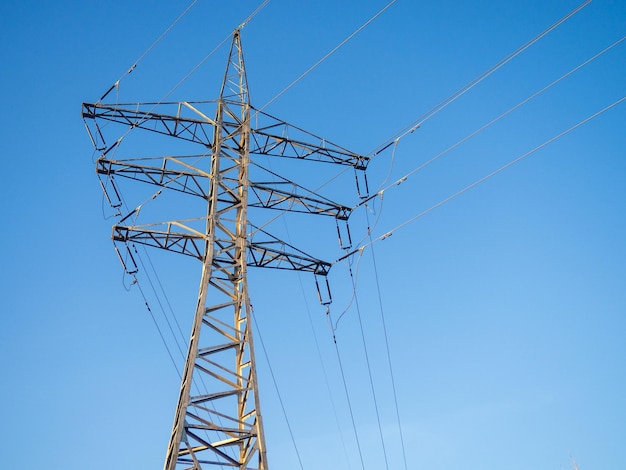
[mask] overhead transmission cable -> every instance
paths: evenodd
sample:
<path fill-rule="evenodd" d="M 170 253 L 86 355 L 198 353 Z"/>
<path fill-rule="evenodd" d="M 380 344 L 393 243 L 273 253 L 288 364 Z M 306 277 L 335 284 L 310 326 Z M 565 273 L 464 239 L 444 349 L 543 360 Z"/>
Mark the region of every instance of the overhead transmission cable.
<path fill-rule="evenodd" d="M 451 95 L 396 133 L 375 149 L 366 154 L 371 157 L 375 157 L 392 145 L 396 145 L 400 140 L 414 132 L 419 126 L 451 104 L 488 77 L 518 56 L 589 4 L 593 0 L 587 0 L 583 3 L 514 51 L 505 57 Z M 325 56 L 296 80 L 268 102 L 261 109 L 263 109 L 279 97 L 313 69 L 323 62 L 327 57 Z M 328 180 L 317 187 L 314 191 L 318 191 L 349 170 L 349 168 L 345 168 Z M 283 209 L 274 217 L 262 226 L 262 228 L 284 215 L 286 211 Z M 385 9 L 391 6 L 392 2 L 374 16 L 379 15 Z M 341 45 L 345 44 L 346 40 L 339 46 L 333 49 L 332 52 L 336 51 Z M 361 202 L 365 204 L 371 197 Z M 358 30 L 349 37 L 350 40 Z"/>
<path fill-rule="evenodd" d="M 392 391 L 394 399 L 394 405 L 396 413 L 396 419 L 398 427 L 404 465 L 405 470 L 408 470 L 403 432 L 401 422 L 398 401 L 390 350 L 386 324 L 381 291 L 374 248 L 372 245 L 371 249 L 373 268 L 376 284 L 377 294 L 379 306 L 379 310 L 381 319 L 383 336 L 385 345 L 387 358 L 391 381 Z M 369 239 L 371 240 L 371 230 L 369 226 L 369 216 L 366 211 L 366 219 L 368 226 Z"/>
<path fill-rule="evenodd" d="M 115 145 L 118 145 L 134 128 L 139 126 L 147 120 L 149 115 L 156 107 L 160 105 L 177 89 L 187 80 L 213 55 L 231 38 L 232 33 L 230 33 L 203 58 L 181 79 L 146 112 L 146 117 L 139 120 L 131 126 L 128 129 L 117 141 Z M 264 0 L 236 29 L 241 29 L 248 23 L 268 4 L 270 0 Z M 97 102 L 99 102 L 117 85 L 115 85 Z"/>
<path fill-rule="evenodd" d="M 145 306 L 149 313 L 157 330 L 162 341 L 165 346 L 167 353 L 179 377 L 182 377 L 180 373 L 179 369 L 166 342 L 160 327 L 151 309 L 146 296 L 138 281 L 137 282 L 136 277 L 134 282 L 137 286 L 139 290 L 144 301 Z"/>
<path fill-rule="evenodd" d="M 255 117 L 258 117 L 258 114 L 290 89 L 311 72 L 342 47 L 377 18 L 385 11 L 393 5 L 398 0 L 392 0 L 346 38 L 304 72 L 258 109 L 255 109 Z M 265 223 L 260 228 L 256 229 L 259 230 L 267 226 L 282 216 L 287 210 L 282 210 L 274 217 Z M 347 171 L 347 169 L 345 169 L 326 182 L 315 190 L 316 191 L 320 189 L 331 181 Z M 314 190 L 308 193 L 309 194 L 314 194 Z"/>
<path fill-rule="evenodd" d="M 422 170 L 429 165 L 458 147 L 478 134 L 529 102 L 584 67 L 600 57 L 621 43 L 626 40 L 626 36 L 624 36 L 602 50 L 540 89 L 504 112 L 437 154 L 433 157 L 416 167 L 394 182 L 384 187 L 369 197 L 358 203 L 353 209 L 362 205 L 366 205 L 370 201 L 378 196 L 382 196 L 384 192 L 403 183 L 409 177 Z"/>
<path fill-rule="evenodd" d="M 304 287 L 302 280 L 301 272 L 296 272 L 301 292 L 310 326 L 317 352 L 321 368 L 323 373 L 326 386 L 340 437 L 341 442 L 348 465 L 348 468 L 351 468 L 346 446 L 337 411 L 333 398 L 330 384 L 324 363 L 318 339 L 313 324 L 312 316 L 306 296 Z M 283 218 L 283 222 L 287 237 L 288 243 L 292 244 L 289 228 L 285 220 Z M 261 168 L 264 168 L 257 164 L 255 164 Z M 272 170 L 270 173 L 275 174 Z M 269 163 L 271 168 L 271 162 L 267 162 Z M 255 233 L 256 231 L 251 232 Z"/>
<path fill-rule="evenodd" d="M 103 95 L 98 101 L 98 103 L 103 99 L 114 89 L 119 87 L 120 81 L 134 70 L 139 63 L 170 31 L 191 9 L 199 0 L 194 0 L 176 20 L 163 32 L 119 79 Z M 212 50 L 189 72 L 172 88 L 156 103 L 154 103 L 150 111 L 154 110 L 161 103 L 169 96 L 203 64 L 216 52 L 220 49 L 231 36 L 231 33 Z M 249 22 L 268 4 L 270 0 L 264 0 L 237 28 L 242 28 Z M 173 360 L 170 350 L 152 312 L 142 291 L 146 305 L 157 327 L 159 334 L 168 353 Z M 114 144 L 117 148 L 121 142 L 131 131 L 135 126 L 131 126 Z M 167 322 L 171 329 L 170 323 L 162 306 L 161 306 Z M 159 285 L 162 285 L 155 270 L 155 273 Z M 173 361 L 176 370 L 179 375 L 181 374 Z M 160 189 L 152 198 L 156 197 L 162 189 Z M 145 253 L 152 265 L 148 252 Z M 175 336 L 174 337 L 179 349 L 181 349 Z M 138 284 L 138 280 L 135 276 L 134 283 Z M 149 277 L 147 271 L 145 276 Z M 174 315 L 175 322 L 178 323 Z M 116 147 L 115 152 L 118 152 Z M 152 282 L 149 279 L 151 286 Z M 180 331 L 180 325 L 178 327 Z"/>
<path fill-rule="evenodd" d="M 155 47 L 186 14 L 194 7 L 198 0 L 193 0 L 189 6 L 176 18 L 174 22 L 169 25 L 167 29 L 163 31 L 159 37 L 142 53 L 137 60 L 134 61 L 132 66 L 125 72 L 120 77 L 102 96 L 97 103 L 101 102 L 112 90 L 118 88 L 121 81 L 123 79 L 132 72 L 148 53 Z"/>
<path fill-rule="evenodd" d="M 167 341 L 159 324 L 151 308 L 146 295 L 141 286 L 135 270 L 131 285 L 136 284 L 144 300 L 144 304 L 150 315 L 156 327 L 162 342 L 178 375 L 182 380 L 182 376 L 173 356 Z M 139 260 L 140 265 L 144 268 L 145 275 L 153 291 L 155 297 L 168 326 L 180 351 L 180 346 L 158 294 L 151 279 L 150 274 L 145 268 L 141 255 L 138 251 L 135 244 L 130 244 Z M 147 250 L 143 247 L 144 254 L 148 259 L 163 295 L 167 300 L 168 305 L 170 305 L 170 312 L 176 323 L 183 338 L 183 342 L 187 345 L 187 341 L 181 331 L 180 326 L 172 309 L 157 272 L 154 268 L 151 258 Z M 135 214 L 133 223 L 136 221 L 140 206 L 132 211 L 128 211 L 128 206 L 122 195 L 120 194 L 122 205 L 126 207 L 127 215 L 123 219 L 128 218 L 131 214 Z M 200 387 L 195 378 L 191 381 L 200 395 Z M 200 381 L 205 391 L 208 395 L 208 387 L 201 376 Z M 149 199 L 153 199 L 161 193 L 162 189 L 160 189 Z M 233 449 L 228 449 L 231 456 L 235 459 L 235 454 Z M 222 418 L 218 415 L 217 419 L 222 425 Z M 209 431 L 204 429 L 204 432 L 208 438 Z M 126 243 L 127 248 L 130 253 L 130 245 Z M 185 358 L 183 353 L 183 360 Z"/>
<path fill-rule="evenodd" d="M 343 385 L 353 430 L 354 433 L 362 470 L 365 470 L 365 466 L 359 438 L 355 421 L 354 414 L 347 385 L 345 373 L 338 346 L 334 332 L 333 337 L 337 359 L 340 370 Z"/>
<path fill-rule="evenodd" d="M 391 230 L 367 243 L 360 246 L 341 257 L 331 264 L 334 264 L 348 258 L 356 253 L 377 242 L 386 239 L 395 232 L 450 201 L 517 163 L 569 133 L 625 101 L 626 101 L 626 95 L 572 126 L 525 153 L 514 159 L 502 166 L 451 195 L 442 200 L 425 210 L 406 220 Z"/>
<path fill-rule="evenodd" d="M 181 373 L 174 359 L 173 355 L 162 331 L 151 308 L 146 295 L 140 284 L 137 274 L 137 269 L 133 272 L 129 272 L 125 263 L 122 259 L 120 254 L 120 259 L 124 268 L 124 274 L 128 273 L 133 275 L 133 279 L 130 286 L 136 284 L 144 301 L 144 304 L 150 315 L 156 327 L 163 344 L 178 376 L 182 378 Z M 127 256 L 131 256 L 135 268 L 139 268 L 138 267 L 130 251 L 131 245 L 141 265 L 144 266 L 145 275 L 150 285 L 160 307 L 164 318 L 169 327 L 179 351 L 181 350 L 180 345 L 174 333 L 173 329 L 150 277 L 150 273 L 146 270 L 140 255 L 134 243 L 130 244 L 126 243 L 127 250 Z M 128 211 L 128 205 L 120 192 L 119 196 L 122 207 L 125 207 L 127 215 L 122 218 L 122 220 L 126 219 L 134 214 L 134 223 L 138 215 L 138 210 L 137 208 L 132 211 Z M 152 268 L 159 284 L 162 285 L 157 272 Z M 148 254 L 144 247 L 145 254 L 150 259 Z M 177 323 L 176 319 L 172 311 L 172 315 Z M 153 265 L 151 259 L 149 264 Z"/>
<path fill-rule="evenodd" d="M 260 112 L 276 100 L 291 88 L 323 62 L 348 42 L 377 18 L 385 11 L 393 5 L 398 0 L 393 0 L 375 14 L 340 43 L 294 80 L 281 91 L 267 102 L 263 106 L 256 111 Z"/>
<path fill-rule="evenodd" d="M 357 296 L 356 294 L 354 300 L 363 347 L 368 373 L 370 388 L 372 394 L 380 439 L 381 441 L 386 468 L 389 469 L 388 461 L 380 417 L 378 402 L 375 390 L 374 383 L 366 340 L 364 331 L 362 317 Z M 353 284 L 353 288 L 356 292 L 356 279 L 354 278 L 351 266 L 349 266 L 349 273 Z"/>
<path fill-rule="evenodd" d="M 286 410 L 274 372 L 262 336 L 258 323 L 254 314 L 254 309 L 251 307 L 253 321 L 258 334 L 261 345 L 268 367 L 278 398 L 281 409 L 286 422 L 289 434 L 301 469 L 304 470 L 304 468 L 289 419 Z"/>
<path fill-rule="evenodd" d="M 348 467 L 348 469 L 351 469 L 350 461 L 348 454 L 343 432 L 340 424 L 339 417 L 333 396 L 326 368 L 324 365 L 322 354 L 318 338 L 315 330 L 310 308 L 305 295 L 305 289 L 299 272 L 298 274 L 298 279 L 306 310 L 310 328 L 312 332 L 316 349 L 324 377 L 325 382 L 339 434 L 342 446 Z"/>
<path fill-rule="evenodd" d="M 190 77 L 215 53 L 232 37 L 232 33 L 230 33 L 202 59 L 171 89 L 167 92 L 157 105 L 159 104 L 172 94 L 176 89 Z M 265 0 L 236 28 L 241 29 L 248 23 L 268 4 L 270 0 Z"/>
<path fill-rule="evenodd" d="M 151 276 L 146 276 L 149 284 L 154 294 L 158 304 L 162 312 L 170 332 L 174 340 L 178 350 L 184 361 L 186 356 L 184 351 L 175 332 L 169 319 L 160 297 L 157 293 L 154 283 L 152 281 Z M 161 291 L 169 306 L 169 300 L 168 300 L 159 277 L 154 268 L 152 261 L 148 255 L 147 257 L 152 268 L 158 284 L 161 288 Z M 143 262 L 142 258 L 139 256 L 140 264 L 144 271 L 147 271 L 146 266 Z M 177 366 L 176 370 L 181 380 L 182 376 Z M 176 324 L 178 323 L 176 316 L 171 312 Z M 144 245 L 144 253 L 147 255 Z M 186 340 L 182 342 L 186 344 Z M 178 327 L 180 331 L 180 325 Z"/>
<path fill-rule="evenodd" d="M 181 340 L 185 347 L 188 348 L 188 341 L 183 332 L 165 289 L 162 283 L 150 256 L 145 246 L 143 246 L 143 250 L 160 289 L 161 294 L 164 298 L 169 310 L 171 316 L 176 326 Z M 168 326 L 181 355 L 183 362 L 186 358 L 186 354 L 182 351 L 179 343 L 169 321 L 152 281 L 149 275 L 147 277 L 158 303 L 162 310 Z M 208 393 L 208 388 L 202 376 L 200 376 L 199 379 L 205 392 Z M 201 392 L 199 384 L 193 379 L 194 386 L 200 395 Z M 142 267 L 144 267 L 144 271 L 147 271 L 140 255 L 139 257 Z M 182 381 L 182 377 L 178 369 L 175 365 L 179 377 Z M 221 418 L 217 418 L 221 421 Z"/>
<path fill-rule="evenodd" d="M 388 139 L 375 150 L 372 150 L 368 155 L 374 156 L 381 152 L 394 142 L 399 140 L 407 135 L 412 133 L 424 123 L 449 105 L 519 55 L 548 34 L 588 5 L 593 0 L 587 0 L 526 43 L 514 51 L 484 72 L 453 93 L 448 97 L 412 122 Z"/>

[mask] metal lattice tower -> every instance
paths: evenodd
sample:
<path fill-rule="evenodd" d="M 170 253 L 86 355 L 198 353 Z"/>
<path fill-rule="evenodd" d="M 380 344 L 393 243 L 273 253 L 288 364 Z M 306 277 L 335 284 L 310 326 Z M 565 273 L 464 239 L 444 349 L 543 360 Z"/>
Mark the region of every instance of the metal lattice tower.
<path fill-rule="evenodd" d="M 83 117 L 93 144 L 100 155 L 95 165 L 107 198 L 117 210 L 121 220 L 113 228 L 113 241 L 127 248 L 129 257 L 123 264 L 128 272 L 135 272 L 131 247 L 135 244 L 147 245 L 194 257 L 202 261 L 202 275 L 178 401 L 163 470 L 227 468 L 264 470 L 268 469 L 258 390 L 247 283 L 247 266 L 306 271 L 325 277 L 331 264 L 315 258 L 257 228 L 251 237 L 248 207 L 284 210 L 335 217 L 343 246 L 349 245 L 347 226 L 350 209 L 277 175 L 272 182 L 255 182 L 248 179 L 251 155 L 264 155 L 317 161 L 354 167 L 362 193 L 367 159 L 259 111 L 251 107 L 239 30 L 235 30 L 218 101 L 197 103 L 186 102 L 125 105 L 83 104 Z M 125 210 L 116 178 L 126 178 L 206 200 L 207 210 L 201 225 L 183 219 L 145 225 L 129 225 L 138 210 Z M 113 122 L 130 129 L 142 129 L 198 144 L 210 155 L 210 169 L 189 163 L 183 156 L 155 157 L 159 165 L 146 165 L 146 159 L 112 159 L 124 136 L 107 145 L 105 124 Z M 198 108 L 209 103 L 215 108 L 213 119 Z M 251 128 L 251 113 L 261 125 Z M 156 112 L 157 107 L 168 112 Z"/>

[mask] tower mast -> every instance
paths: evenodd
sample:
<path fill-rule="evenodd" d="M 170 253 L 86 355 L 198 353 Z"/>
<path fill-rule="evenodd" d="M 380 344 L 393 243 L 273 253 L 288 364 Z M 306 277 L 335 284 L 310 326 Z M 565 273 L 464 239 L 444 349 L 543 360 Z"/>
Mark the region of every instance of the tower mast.
<path fill-rule="evenodd" d="M 318 276 L 326 276 L 331 264 L 311 256 L 251 224 L 248 219 L 248 208 L 269 209 L 335 218 L 341 246 L 345 248 L 351 244 L 347 222 L 351 209 L 264 168 L 268 179 L 260 182 L 248 179 L 251 154 L 354 167 L 357 187 L 366 189 L 365 170 L 369 159 L 253 108 L 250 103 L 239 29 L 234 32 L 219 98 L 216 102 L 188 102 L 117 104 L 83 103 L 83 118 L 95 149 L 101 153 L 95 165 L 106 198 L 121 218 L 113 228 L 112 241 L 125 246 L 127 256 L 119 255 L 125 270 L 133 276 L 137 271 L 133 258 L 134 244 L 142 244 L 194 257 L 202 262 L 202 274 L 182 380 L 163 470 L 199 470 L 211 468 L 231 468 L 241 470 L 268 470 L 260 409 L 247 281 L 247 266 L 310 272 Z M 199 227 L 192 218 L 142 225 L 125 225 L 138 216 L 142 204 L 131 210 L 123 205 L 119 179 L 138 181 L 159 187 L 157 195 L 166 189 L 205 200 L 208 207 Z M 151 132 L 200 145 L 211 155 L 209 169 L 201 166 L 206 160 L 195 157 L 189 164 L 190 155 L 113 159 L 130 130 Z M 131 128 L 109 145 L 109 134 L 120 126 Z M 214 119 L 198 108 L 214 104 Z M 255 116 L 256 127 L 250 125 L 252 111 Z"/>
<path fill-rule="evenodd" d="M 217 464 L 230 466 L 244 470 L 252 465 L 260 470 L 267 469 L 252 340 L 246 270 L 247 208 L 249 154 L 250 112 L 248 89 L 239 31 L 235 30 L 226 71 L 217 105 L 209 187 L 207 223 L 201 282 L 190 340 L 175 417 L 163 470 L 176 470 L 178 464 L 187 464 L 192 468 L 202 468 L 202 464 Z M 211 388 L 211 393 L 196 393 L 192 386 L 194 381 L 215 383 L 219 388 Z M 234 448 L 237 452 L 229 452 L 228 448 Z"/>

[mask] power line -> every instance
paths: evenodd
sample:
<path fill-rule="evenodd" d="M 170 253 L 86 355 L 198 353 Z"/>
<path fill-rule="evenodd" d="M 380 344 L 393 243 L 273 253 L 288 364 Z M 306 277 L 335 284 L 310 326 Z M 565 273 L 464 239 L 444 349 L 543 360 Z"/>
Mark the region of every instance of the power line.
<path fill-rule="evenodd" d="M 373 245 L 371 250 L 373 267 L 376 284 L 380 315 L 383 329 L 383 334 L 391 380 L 392 389 L 398 427 L 405 470 L 408 470 L 404 440 L 400 417 L 395 381 L 392 364 L 385 318 L 380 285 L 374 248 Z M 369 236 L 371 241 L 371 231 L 369 227 L 369 217 L 366 211 L 366 216 Z"/>
<path fill-rule="evenodd" d="M 162 342 L 166 349 L 168 355 L 179 377 L 181 377 L 180 371 L 174 359 L 165 339 L 156 319 L 150 307 L 147 299 L 136 277 L 134 279 L 134 284 L 136 284 L 139 290 L 144 301 L 145 306 L 149 313 L 157 330 Z"/>
<path fill-rule="evenodd" d="M 368 155 L 375 156 L 384 150 L 395 141 L 397 141 L 412 133 L 424 123 L 481 82 L 519 55 L 570 18 L 591 2 L 591 0 L 587 0 L 573 10 L 529 41 L 517 49 L 484 72 L 472 80 L 448 97 L 425 113 L 388 139 L 375 150 L 372 150 Z"/>
<path fill-rule="evenodd" d="M 401 130 L 378 147 L 367 154 L 374 157 L 394 144 L 393 156 L 395 152 L 398 143 L 401 139 L 414 132 L 419 126 L 444 109 L 454 101 L 470 90 L 479 83 L 494 73 L 530 47 L 555 29 L 591 2 L 591 0 L 587 0 L 529 41 L 521 46 L 513 52 L 502 59 L 480 75 L 466 84 L 454 93 Z M 260 109 L 263 109 L 276 99 L 323 61 L 325 57 L 310 68 L 302 75 L 286 88 L 273 98 Z M 328 180 L 320 185 L 315 190 L 316 192 L 350 169 L 346 168 Z M 284 215 L 285 210 L 283 210 L 262 226 L 263 227 L 274 221 Z M 363 200 L 357 206 L 364 204 L 376 196 L 383 193 L 379 192 Z M 393 3 L 391 2 L 364 25 L 360 29 L 364 27 Z M 358 29 L 346 40 L 330 52 L 332 53 L 340 47 L 358 32 Z M 605 50 L 601 52 L 598 56 L 602 54 L 618 44 L 622 39 Z M 564 77 L 549 85 L 546 89 L 554 85 Z M 504 117 L 503 115 L 495 119 L 498 120 Z M 511 108 L 505 115 L 514 110 Z M 398 180 L 394 185 L 403 182 Z M 488 123 L 487 127 L 495 122 Z M 433 161 L 441 156 L 439 154 Z M 432 162 L 428 161 L 424 166 Z M 461 145 L 461 141 L 456 145 Z M 593 57 L 590 61 L 597 57 Z"/>
<path fill-rule="evenodd" d="M 326 369 L 325 367 L 319 342 L 314 326 L 310 309 L 306 297 L 301 277 L 298 273 L 298 280 L 305 305 L 310 326 L 313 336 L 316 349 L 322 370 L 327 390 L 331 404 L 342 446 L 348 467 L 349 470 L 351 467 L 346 446 L 337 411 Z"/>
<path fill-rule="evenodd" d="M 150 275 L 146 274 L 146 277 L 156 299 L 171 334 L 183 360 L 185 359 L 185 353 L 174 330 L 159 296 L 153 283 Z M 166 295 L 157 272 L 154 269 L 153 263 L 144 247 L 144 252 L 146 255 L 152 268 L 154 274 L 163 294 L 169 306 L 169 301 Z M 143 269 L 147 274 L 147 269 L 135 247 L 135 252 L 138 256 L 139 261 Z M 176 316 L 172 314 L 173 317 L 180 331 L 180 326 L 176 320 Z M 180 372 L 177 367 L 178 374 L 181 379 Z M 187 343 L 186 342 L 183 338 L 183 343 Z"/>
<path fill-rule="evenodd" d="M 467 141 L 521 107 L 584 67 L 603 55 L 621 43 L 626 39 L 626 35 L 619 39 L 610 45 L 559 77 L 509 109 L 445 149 L 430 159 L 414 168 L 399 179 L 393 183 L 381 189 L 376 193 L 357 204 L 353 209 L 361 205 L 365 205 L 377 196 L 381 196 L 386 191 L 404 182 L 407 178 L 421 170 Z M 399 138 L 394 143 L 394 154 L 397 145 Z M 381 186 L 389 179 L 387 177 Z M 393 162 L 393 153 L 392 155 L 392 164 Z"/>
<path fill-rule="evenodd" d="M 123 79 L 133 71 L 141 61 L 170 31 L 190 10 L 194 7 L 198 0 L 193 0 L 192 2 L 176 19 L 139 57 L 133 64 L 102 96 L 98 101 L 98 103 L 102 101 L 112 90 L 119 87 L 119 82 Z"/>
<path fill-rule="evenodd" d="M 333 340 L 335 347 L 336 354 L 341 375 L 344 389 L 345 393 L 354 434 L 356 440 L 357 448 L 361 464 L 361 468 L 364 470 L 365 466 L 362 452 L 357 430 L 353 411 L 344 370 L 343 365 L 337 343 L 335 334 L 333 332 Z"/>
<path fill-rule="evenodd" d="M 386 468 L 389 469 L 389 467 L 383 433 L 381 424 L 377 398 L 375 390 L 373 377 L 370 363 L 368 350 L 365 337 L 361 313 L 358 300 L 358 296 L 355 295 L 354 299 L 362 342 L 364 351 L 370 386 L 373 398 L 375 411 L 377 422 Z M 356 291 L 356 281 L 353 274 L 351 266 L 349 266 L 349 272 L 352 282 L 354 291 Z"/>
<path fill-rule="evenodd" d="M 291 88 L 334 53 L 349 41 L 377 18 L 385 11 L 393 5 L 398 0 L 393 0 L 391 1 L 345 39 L 310 67 L 281 91 L 256 111 L 260 112 L 276 100 Z"/>
<path fill-rule="evenodd" d="M 215 53 L 233 36 L 230 32 L 221 42 L 202 59 L 181 79 L 146 112 L 148 116 L 155 108 L 161 104 L 177 89 L 187 80 Z M 240 29 L 253 19 L 269 2 L 271 0 L 265 0 L 235 29 Z M 130 126 L 126 132 L 120 137 L 114 145 L 118 145 L 134 128 L 139 126 L 145 122 L 148 118 L 147 117 L 136 122 L 134 126 Z M 119 84 L 119 80 L 98 101 L 98 103 L 114 88 Z M 172 26 L 178 21 L 177 20 Z M 129 74 L 132 69 L 128 72 Z"/>
<path fill-rule="evenodd" d="M 300 454 L 296 442 L 286 410 L 274 372 L 262 336 L 258 323 L 254 314 L 254 309 L 251 307 L 253 321 L 256 328 L 263 352 L 267 362 L 269 371 L 276 391 L 281 409 L 283 413 L 294 449 L 301 469 L 304 469 Z"/>
<path fill-rule="evenodd" d="M 378 241 L 384 240 L 400 229 L 429 213 L 448 202 L 510 167 L 574 130 L 599 116 L 605 112 L 620 104 L 626 100 L 626 95 L 598 111 L 553 137 L 488 174 L 423 211 L 405 221 L 391 230 L 367 243 L 360 246 L 334 261 L 333 265 L 340 261 L 344 260 Z"/>

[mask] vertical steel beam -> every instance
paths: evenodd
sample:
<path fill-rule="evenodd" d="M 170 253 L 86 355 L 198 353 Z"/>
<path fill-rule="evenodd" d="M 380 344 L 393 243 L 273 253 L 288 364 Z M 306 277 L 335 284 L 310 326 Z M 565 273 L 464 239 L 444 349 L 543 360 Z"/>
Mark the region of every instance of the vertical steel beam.
<path fill-rule="evenodd" d="M 239 31 L 235 31 L 216 113 L 212 156 L 206 232 L 207 236 L 199 294 L 174 422 L 163 470 L 221 468 L 252 469 L 267 470 L 267 465 L 259 403 L 250 316 L 251 312 L 247 289 L 247 204 L 249 155 L 250 113 L 248 89 Z"/>

